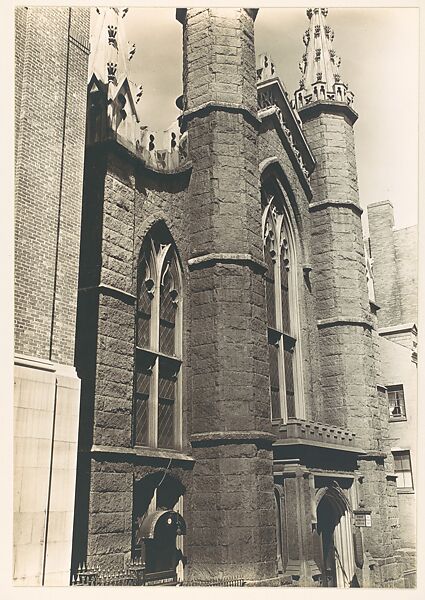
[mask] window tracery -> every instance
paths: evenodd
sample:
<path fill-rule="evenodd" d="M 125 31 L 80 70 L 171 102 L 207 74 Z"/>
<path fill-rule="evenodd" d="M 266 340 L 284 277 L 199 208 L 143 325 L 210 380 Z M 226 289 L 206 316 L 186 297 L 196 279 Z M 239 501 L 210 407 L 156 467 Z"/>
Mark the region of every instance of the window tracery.
<path fill-rule="evenodd" d="M 181 363 L 182 347 L 181 324 L 182 320 L 181 271 L 174 243 L 165 227 L 156 227 L 146 238 L 141 251 L 138 269 L 138 285 L 137 295 L 134 418 L 134 445 L 167 448 L 175 448 L 181 445 Z"/>
<path fill-rule="evenodd" d="M 288 218 L 280 195 L 263 191 L 262 197 L 263 205 L 263 232 L 264 256 L 267 269 L 265 274 L 268 333 L 269 363 L 272 420 L 278 420 L 305 416 L 301 399 L 301 370 L 298 366 L 299 350 L 298 316 L 296 295 L 296 262 L 294 242 Z"/>

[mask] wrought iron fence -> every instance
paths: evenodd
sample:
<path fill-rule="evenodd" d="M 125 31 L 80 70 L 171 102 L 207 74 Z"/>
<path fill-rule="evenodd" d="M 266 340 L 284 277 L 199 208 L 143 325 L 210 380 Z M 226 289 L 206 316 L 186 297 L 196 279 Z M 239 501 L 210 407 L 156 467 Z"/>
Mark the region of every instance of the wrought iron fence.
<path fill-rule="evenodd" d="M 212 586 L 225 587 L 241 587 L 245 586 L 245 580 L 241 578 L 223 578 L 219 579 L 215 579 L 192 581 L 183 581 L 182 584 L 184 586 L 191 586 L 208 587 Z"/>
<path fill-rule="evenodd" d="M 144 565 L 137 561 L 133 561 L 124 569 L 101 568 L 97 566 L 88 567 L 86 563 L 81 563 L 76 571 L 72 574 L 71 581 L 71 585 L 84 586 L 133 586 L 144 585 Z"/>
<path fill-rule="evenodd" d="M 134 559 L 122 570 L 107 569 L 96 566 L 88 567 L 86 563 L 81 563 L 76 571 L 72 574 L 71 581 L 71 585 L 82 586 L 172 586 L 180 585 L 187 586 L 208 587 L 212 586 L 223 587 L 243 587 L 246 583 L 244 579 L 235 577 L 221 578 L 178 582 L 175 571 L 168 571 L 152 573 L 146 573 L 144 564 L 139 559 Z"/>

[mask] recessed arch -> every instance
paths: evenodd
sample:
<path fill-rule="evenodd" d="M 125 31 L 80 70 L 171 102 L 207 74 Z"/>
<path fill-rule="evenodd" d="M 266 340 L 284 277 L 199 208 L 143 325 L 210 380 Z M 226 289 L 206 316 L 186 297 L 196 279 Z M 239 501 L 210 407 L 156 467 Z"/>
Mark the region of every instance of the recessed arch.
<path fill-rule="evenodd" d="M 321 488 L 316 492 L 316 533 L 319 538 L 319 554 L 318 561 L 322 576 L 322 587 L 351 588 L 355 572 L 355 564 L 352 525 L 352 512 L 349 500 L 335 481 L 335 484 Z"/>

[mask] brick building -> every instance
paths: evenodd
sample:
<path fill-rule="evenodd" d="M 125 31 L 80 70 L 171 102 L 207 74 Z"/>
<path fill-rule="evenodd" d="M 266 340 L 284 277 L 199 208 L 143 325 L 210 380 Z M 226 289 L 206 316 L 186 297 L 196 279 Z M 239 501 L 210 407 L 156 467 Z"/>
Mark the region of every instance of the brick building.
<path fill-rule="evenodd" d="M 129 79 L 128 62 L 133 53 L 124 33 L 126 10 L 97 8 L 92 35 L 88 82 L 82 73 L 86 56 L 86 11 L 79 9 L 32 9 L 41 24 L 50 13 L 45 42 L 66 52 L 55 60 L 73 76 L 56 84 L 66 98 L 87 96 L 86 121 L 81 103 L 71 101 L 76 114 L 50 126 L 62 144 L 61 162 L 40 164 L 70 190 L 56 206 L 53 192 L 33 201 L 49 213 L 58 214 L 52 264 L 46 248 L 42 258 L 52 272 L 53 319 L 36 303 L 39 331 L 32 342 L 26 319 L 33 307 L 26 294 L 33 289 L 22 257 L 21 294 L 17 293 L 17 348 L 39 358 L 71 364 L 75 339 L 75 364 L 81 383 L 78 461 L 73 546 L 73 569 L 83 560 L 91 567 L 122 569 L 130 559 L 140 557 L 152 579 L 183 579 L 189 583 L 236 576 L 253 585 L 403 587 L 405 567 L 401 550 L 396 483 L 388 420 L 388 395 L 381 382 L 376 304 L 369 303 L 355 161 L 353 96 L 340 77 L 326 9 L 309 9 L 300 87 L 291 102 L 270 56 L 262 55 L 256 64 L 254 45 L 255 9 L 177 9 L 183 32 L 183 95 L 178 100 L 180 120 L 160 136 L 141 124 L 137 103 L 142 90 Z M 82 139 L 86 127 L 78 285 L 76 281 L 80 223 Z M 33 253 L 42 248 L 48 232 L 38 229 Z M 32 225 L 24 206 L 16 205 L 23 224 Z M 71 31 L 74 13 L 82 21 L 78 36 Z M 49 280 L 40 290 L 48 300 Z M 75 139 L 66 145 L 67 127 Z M 37 128 L 30 129 L 36 141 L 40 136 Z"/>
<path fill-rule="evenodd" d="M 69 581 L 75 490 L 80 384 L 74 365 L 74 356 L 85 131 L 86 83 L 88 65 L 89 9 L 18 7 L 16 13 L 15 130 L 16 134 L 15 155 L 15 375 L 14 422 L 14 582 L 19 585 L 66 585 Z"/>
<path fill-rule="evenodd" d="M 415 570 L 416 526 L 416 515 L 415 490 L 417 470 L 417 292 L 417 226 L 402 228 L 395 228 L 393 208 L 389 201 L 384 201 L 368 205 L 369 237 L 366 241 L 367 259 L 370 263 L 374 297 L 380 308 L 378 314 L 378 332 L 380 337 L 381 375 L 381 383 L 388 395 L 388 415 L 390 428 L 391 450 L 394 457 L 399 503 L 401 546 L 406 557 L 410 557 L 411 570 Z"/>

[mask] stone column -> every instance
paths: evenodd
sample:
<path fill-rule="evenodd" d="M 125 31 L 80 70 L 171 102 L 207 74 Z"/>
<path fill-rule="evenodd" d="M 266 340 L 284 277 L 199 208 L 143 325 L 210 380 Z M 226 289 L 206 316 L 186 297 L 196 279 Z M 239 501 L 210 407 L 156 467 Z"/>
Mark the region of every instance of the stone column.
<path fill-rule="evenodd" d="M 183 123 L 188 131 L 189 150 L 193 168 L 187 203 L 188 226 L 190 238 L 190 288 L 192 396 L 192 445 L 195 460 L 193 483 L 185 509 L 185 517 L 188 527 L 186 550 L 188 556 L 187 575 L 193 580 L 224 576 L 239 576 L 252 582 L 276 582 L 276 543 L 273 493 L 270 408 L 267 359 L 266 319 L 262 253 L 260 187 L 256 140 L 256 78 L 254 44 L 254 9 L 178 9 L 177 16 L 183 25 L 184 45 L 184 106 Z"/>
<path fill-rule="evenodd" d="M 320 569 L 315 560 L 315 549 L 317 545 L 314 538 L 315 532 L 312 526 L 315 509 L 315 499 L 314 476 L 304 467 L 294 464 L 286 464 L 283 470 L 283 480 L 284 488 L 286 521 L 285 519 L 288 560 L 283 572 L 300 586 L 304 587 L 319 586 Z"/>

